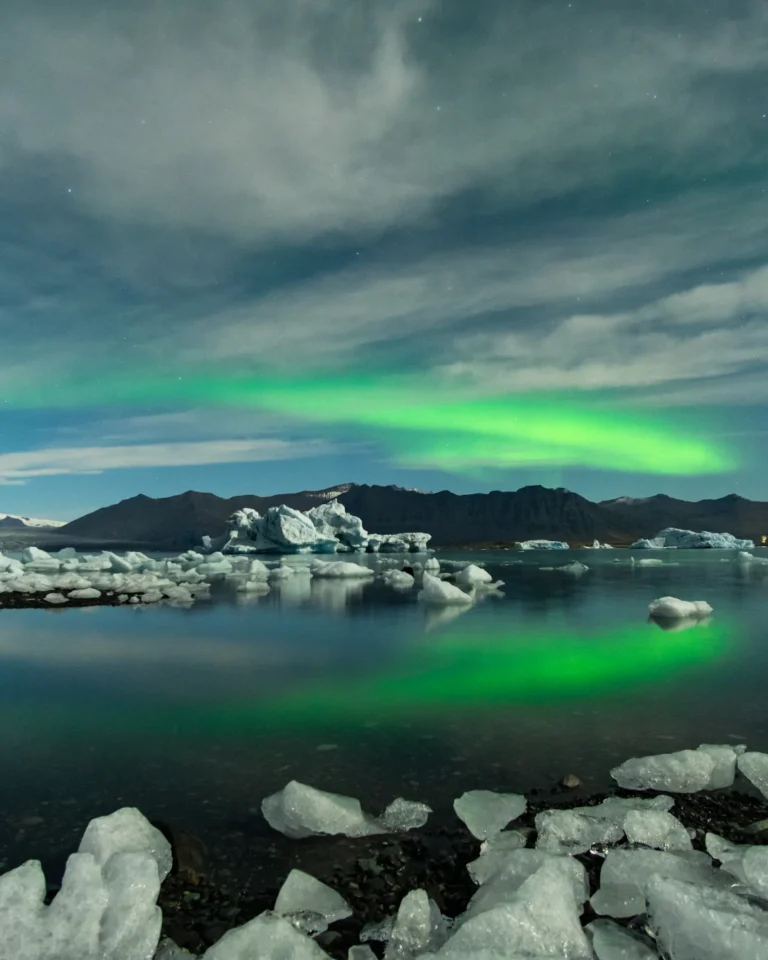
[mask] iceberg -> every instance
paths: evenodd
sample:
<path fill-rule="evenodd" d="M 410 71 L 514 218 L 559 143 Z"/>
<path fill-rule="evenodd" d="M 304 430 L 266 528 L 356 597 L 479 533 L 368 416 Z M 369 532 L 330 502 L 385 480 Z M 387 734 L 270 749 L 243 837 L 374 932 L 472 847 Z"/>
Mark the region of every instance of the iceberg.
<path fill-rule="evenodd" d="M 312 565 L 311 570 L 313 576 L 317 578 L 350 579 L 365 578 L 372 578 L 375 573 L 372 568 L 351 562 L 340 561 L 326 562 L 318 560 Z"/>
<path fill-rule="evenodd" d="M 516 549 L 525 551 L 530 550 L 562 550 L 569 549 L 569 544 L 563 541 L 541 540 L 528 540 L 515 543 Z"/>
<path fill-rule="evenodd" d="M 410 589 L 415 585 L 415 580 L 413 576 L 405 571 L 395 569 L 385 571 L 382 575 L 383 582 L 392 587 L 398 589 Z"/>
<path fill-rule="evenodd" d="M 728 533 L 718 533 L 707 531 L 698 532 L 670 527 L 659 532 L 654 538 L 646 539 L 641 539 L 632 544 L 630 549 L 661 549 L 666 548 L 689 549 L 735 549 L 745 551 L 754 548 L 755 544 L 752 540 L 738 538 Z"/>
<path fill-rule="evenodd" d="M 671 597 L 663 597 L 652 601 L 649 605 L 649 613 L 652 618 L 669 619 L 704 618 L 712 615 L 713 609 L 706 601 L 686 601 Z"/>
<path fill-rule="evenodd" d="M 425 533 L 404 533 L 384 535 L 368 534 L 360 518 L 348 513 L 342 503 L 334 499 L 303 512 L 284 505 L 268 507 L 263 516 L 253 508 L 243 508 L 234 512 L 227 521 L 227 532 L 219 538 L 203 537 L 203 547 L 207 552 L 218 551 L 227 554 L 270 553 L 288 554 L 295 553 L 335 553 L 341 551 L 393 552 L 416 552 L 425 550 L 432 535 Z"/>
<path fill-rule="evenodd" d="M 608 544 L 601 544 L 596 538 L 591 545 L 585 545 L 584 549 L 596 550 L 605 549 L 613 549 L 612 545 Z"/>
<path fill-rule="evenodd" d="M 466 593 L 456 586 L 432 576 L 425 571 L 423 575 L 423 587 L 418 595 L 418 599 L 426 603 L 437 605 L 471 604 L 474 598 L 472 594 Z"/>

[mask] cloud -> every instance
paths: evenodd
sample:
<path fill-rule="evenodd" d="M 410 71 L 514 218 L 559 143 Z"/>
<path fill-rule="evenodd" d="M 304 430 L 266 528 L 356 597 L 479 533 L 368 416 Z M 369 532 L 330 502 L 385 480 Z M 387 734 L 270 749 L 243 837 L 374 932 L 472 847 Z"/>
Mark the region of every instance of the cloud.
<path fill-rule="evenodd" d="M 730 10 L 728 22 L 691 17 L 683 34 L 646 12 L 579 3 L 575 9 L 515 8 L 490 3 L 472 30 L 456 28 L 452 3 L 395 2 L 360 6 L 297 2 L 222 2 L 211 20 L 207 5 L 195 2 L 133 5 L 129 16 L 114 8 L 97 16 L 83 0 L 77 4 L 17 7 L 5 13 L 0 42 L 0 111 L 6 164 L 44 159 L 70 176 L 62 191 L 70 189 L 83 210 L 124 223 L 152 223 L 265 245 L 284 238 L 378 229 L 431 215 L 443 200 L 478 185 L 503 198 L 558 195 L 564 188 L 609 183 L 618 168 L 643 164 L 660 144 L 666 168 L 726 167 L 755 151 L 749 118 L 760 124 L 756 111 L 747 106 L 737 80 L 768 65 L 764 9 Z"/>
<path fill-rule="evenodd" d="M 182 443 L 165 443 L 138 445 L 53 448 L 0 454 L 0 475 L 5 483 L 16 485 L 28 478 L 55 475 L 97 473 L 117 469 L 154 468 L 226 463 L 238 463 L 283 460 L 320 456 L 333 452 L 334 448 L 323 440 L 306 441 L 295 443 L 277 439 L 260 440 L 229 440 Z"/>

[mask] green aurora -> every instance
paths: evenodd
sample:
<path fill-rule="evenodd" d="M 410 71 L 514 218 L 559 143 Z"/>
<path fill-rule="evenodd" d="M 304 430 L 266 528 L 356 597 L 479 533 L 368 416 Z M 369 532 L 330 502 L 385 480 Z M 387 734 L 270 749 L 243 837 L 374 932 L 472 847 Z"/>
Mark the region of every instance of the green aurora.
<path fill-rule="evenodd" d="M 193 373 L 180 376 L 111 377 L 29 388 L 6 399 L 11 407 L 115 405 L 137 405 L 181 409 L 187 404 L 258 409 L 288 416 L 299 425 L 322 424 L 331 432 L 343 428 L 349 437 L 380 442 L 397 464 L 408 467 L 430 467 L 458 473 L 518 466 L 583 466 L 607 470 L 674 475 L 698 475 L 732 471 L 740 465 L 736 453 L 707 439 L 703 431 L 692 430 L 665 411 L 638 412 L 611 404 L 611 398 L 584 394 L 535 394 L 480 397 L 458 387 L 424 377 L 389 375 L 289 378 L 250 375 L 214 376 Z"/>

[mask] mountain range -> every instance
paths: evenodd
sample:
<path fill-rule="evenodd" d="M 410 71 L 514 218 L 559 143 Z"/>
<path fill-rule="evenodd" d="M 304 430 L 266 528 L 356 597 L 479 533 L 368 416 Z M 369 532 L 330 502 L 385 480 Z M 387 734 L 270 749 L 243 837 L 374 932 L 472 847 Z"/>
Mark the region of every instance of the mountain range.
<path fill-rule="evenodd" d="M 432 534 L 432 546 L 458 546 L 502 544 L 533 538 L 562 539 L 575 544 L 590 543 L 595 539 L 617 545 L 628 544 L 641 537 L 651 537 L 666 526 L 730 533 L 759 542 L 768 532 L 768 503 L 751 501 L 734 494 L 715 500 L 687 501 L 660 495 L 638 499 L 624 497 L 596 503 L 565 489 L 529 485 L 518 490 L 459 495 L 448 491 L 429 493 L 400 487 L 348 483 L 318 491 L 304 491 L 271 496 L 243 495 L 229 498 L 193 491 L 158 499 L 140 495 L 92 512 L 57 529 L 56 535 L 95 540 L 156 544 L 158 549 L 183 549 L 199 546 L 203 535 L 215 537 L 225 532 L 227 518 L 236 510 L 247 506 L 263 512 L 270 506 L 282 504 L 302 510 L 336 498 L 372 532 L 384 534 L 420 530 Z"/>

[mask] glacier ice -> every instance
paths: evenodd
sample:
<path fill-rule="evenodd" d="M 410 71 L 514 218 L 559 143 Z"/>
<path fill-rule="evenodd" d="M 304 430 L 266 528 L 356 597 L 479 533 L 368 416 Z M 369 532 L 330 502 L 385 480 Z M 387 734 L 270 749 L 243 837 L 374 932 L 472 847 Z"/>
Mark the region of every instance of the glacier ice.
<path fill-rule="evenodd" d="M 520 794 L 505 794 L 484 790 L 472 790 L 465 793 L 454 801 L 453 806 L 457 815 L 465 824 L 470 832 L 478 839 L 485 840 L 501 832 L 509 823 L 522 815 L 527 808 L 527 800 Z"/>
<path fill-rule="evenodd" d="M 698 532 L 676 528 L 665 528 L 652 538 L 639 540 L 632 544 L 630 549 L 659 549 L 666 548 L 689 549 L 699 549 L 703 548 L 747 550 L 755 548 L 754 541 L 746 539 L 739 539 L 728 533 L 717 533 L 706 531 Z"/>
<path fill-rule="evenodd" d="M 668 812 L 651 810 L 627 812 L 623 826 L 628 842 L 674 852 L 692 852 L 692 842 L 687 830 L 680 821 Z"/>
<path fill-rule="evenodd" d="M 672 877 L 692 883 L 719 887 L 724 890 L 730 883 L 723 873 L 715 869 L 709 856 L 704 852 L 678 853 L 648 849 L 610 849 L 601 867 L 599 888 L 590 901 L 595 913 L 621 919 L 643 913 L 645 909 L 646 888 L 651 877 L 658 876 Z"/>
<path fill-rule="evenodd" d="M 705 840 L 707 852 L 721 863 L 722 869 L 731 874 L 761 897 L 768 900 L 768 846 L 731 843 L 715 834 L 707 833 Z"/>
<path fill-rule="evenodd" d="M 699 750 L 684 750 L 676 752 L 629 759 L 611 771 L 611 777 L 624 789 L 651 790 L 664 790 L 676 793 L 691 793 L 708 788 L 712 776 L 717 766 L 715 759 L 707 752 Z"/>
<path fill-rule="evenodd" d="M 350 578 L 372 578 L 375 572 L 372 568 L 351 562 L 341 561 L 323 562 L 325 561 L 317 561 L 311 566 L 311 570 L 314 577 L 321 578 L 347 579 Z"/>
<path fill-rule="evenodd" d="M 704 618 L 712 614 L 713 609 L 706 601 L 686 601 L 671 597 L 663 597 L 652 601 L 649 605 L 649 613 L 651 617 L 662 619 Z"/>
<path fill-rule="evenodd" d="M 715 762 L 715 767 L 711 775 L 707 788 L 711 790 L 727 788 L 733 785 L 738 757 L 746 751 L 746 745 L 730 745 L 702 744 L 696 749 L 708 754 Z"/>
<path fill-rule="evenodd" d="M 467 869 L 473 882 L 479 885 L 484 883 L 497 872 L 507 863 L 509 854 L 526 846 L 527 834 L 522 831 L 514 830 L 500 832 L 482 843 L 479 857 L 467 865 Z"/>
<path fill-rule="evenodd" d="M 456 584 L 468 587 L 491 583 L 493 579 L 488 571 L 474 564 L 470 563 L 454 575 L 454 580 Z"/>
<path fill-rule="evenodd" d="M 540 539 L 536 540 L 518 541 L 515 545 L 516 549 L 525 551 L 530 550 L 560 550 L 569 549 L 569 544 L 562 541 L 556 541 Z"/>
<path fill-rule="evenodd" d="M 754 751 L 750 751 L 741 754 L 737 760 L 738 769 L 768 800 L 768 754 Z"/>
<path fill-rule="evenodd" d="M 137 808 L 124 807 L 109 815 L 93 819 L 88 825 L 78 848 L 78 852 L 91 854 L 99 866 L 104 866 L 113 854 L 119 852 L 138 852 L 150 854 L 156 862 L 161 882 L 170 872 L 173 863 L 171 847 L 164 835 L 147 820 Z"/>
<path fill-rule="evenodd" d="M 658 874 L 650 878 L 647 884 L 647 906 L 650 925 L 663 952 L 672 960 L 764 960 L 768 955 L 768 913 L 733 892 Z"/>
<path fill-rule="evenodd" d="M 241 926 L 228 931 L 205 953 L 204 960 L 274 960 L 328 960 L 328 956 L 316 942 L 298 930 L 286 919 L 273 914 L 263 913 Z"/>
<path fill-rule="evenodd" d="M 418 599 L 426 603 L 438 605 L 445 604 L 470 604 L 474 601 L 472 593 L 466 593 L 456 586 L 432 576 L 425 571 L 423 575 L 422 589 L 418 594 Z"/>
<path fill-rule="evenodd" d="M 325 931 L 329 925 L 339 920 L 352 916 L 352 911 L 348 904 L 339 893 L 309 874 L 297 869 L 292 869 L 280 889 L 274 908 L 275 913 L 288 919 L 301 931 L 308 934 L 317 934 Z"/>
<path fill-rule="evenodd" d="M 612 820 L 593 817 L 584 817 L 579 813 L 569 810 L 548 810 L 536 815 L 535 820 L 537 831 L 536 849 L 546 852 L 576 854 L 587 852 L 594 844 L 607 844 L 619 842 L 624 836 L 623 828 Z"/>
<path fill-rule="evenodd" d="M 398 798 L 389 805 L 380 818 L 376 818 L 363 812 L 359 800 L 349 797 L 323 791 L 291 780 L 282 790 L 264 799 L 261 806 L 264 817 L 274 829 L 292 838 L 299 838 L 324 834 L 341 834 L 351 837 L 359 837 L 390 832 L 405 831 L 423 825 L 431 811 L 426 805 Z"/>
<path fill-rule="evenodd" d="M 411 589 L 415 583 L 414 577 L 405 571 L 393 569 L 384 571 L 382 575 L 383 582 L 392 587 L 398 589 Z"/>
<path fill-rule="evenodd" d="M 435 903 L 428 896 L 424 890 L 418 889 L 410 892 L 403 898 L 399 907 L 385 952 L 385 960 L 412 960 L 428 951 L 441 947 L 447 935 L 447 924 Z"/>
<path fill-rule="evenodd" d="M 340 551 L 399 552 L 416 552 L 426 550 L 431 535 L 417 532 L 382 535 L 368 534 L 360 519 L 350 514 L 338 500 L 332 500 L 303 512 L 283 505 L 269 507 L 263 515 L 251 508 L 244 508 L 233 513 L 227 521 L 227 532 L 215 540 L 208 536 L 203 538 L 203 546 L 207 551 L 220 550 L 228 554 L 247 553 L 335 553 Z"/>
<path fill-rule="evenodd" d="M 658 960 L 658 955 L 654 949 L 635 935 L 612 920 L 598 919 L 587 925 L 586 930 L 591 939 L 597 960 Z"/>

